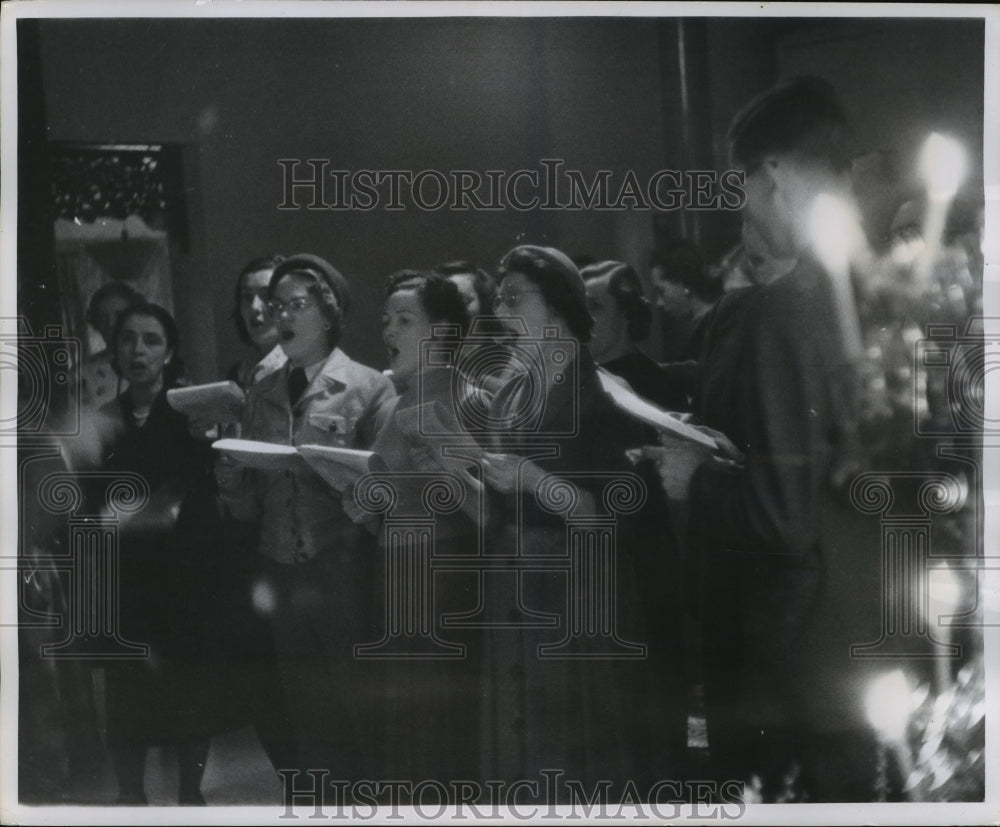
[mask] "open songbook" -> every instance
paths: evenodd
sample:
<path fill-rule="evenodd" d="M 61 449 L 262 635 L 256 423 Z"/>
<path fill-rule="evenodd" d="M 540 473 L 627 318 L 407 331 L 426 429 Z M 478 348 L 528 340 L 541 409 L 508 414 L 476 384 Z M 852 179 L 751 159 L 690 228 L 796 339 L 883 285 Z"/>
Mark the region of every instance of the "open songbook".
<path fill-rule="evenodd" d="M 281 444 L 239 439 L 222 439 L 213 443 L 212 447 L 219 452 L 230 456 L 247 467 L 263 470 L 303 470 L 310 467 L 332 486 L 339 490 L 359 477 L 370 472 L 386 470 L 386 465 L 379 455 L 370 451 L 315 445 L 290 446 Z"/>
<path fill-rule="evenodd" d="M 719 447 L 714 439 L 697 428 L 682 421 L 672 414 L 664 411 L 640 397 L 620 380 L 602 369 L 598 369 L 598 375 L 604 391 L 609 394 L 617 405 L 658 430 L 677 438 L 693 441 L 715 450 Z"/>
<path fill-rule="evenodd" d="M 232 380 L 217 382 L 167 390 L 167 402 L 171 407 L 190 418 L 215 423 L 231 423 L 240 421 L 245 403 L 245 392 Z"/>
<path fill-rule="evenodd" d="M 314 445 L 302 445 L 297 448 L 301 456 L 326 482 L 339 491 L 367 473 L 387 470 L 387 466 L 381 456 L 371 451 Z"/>

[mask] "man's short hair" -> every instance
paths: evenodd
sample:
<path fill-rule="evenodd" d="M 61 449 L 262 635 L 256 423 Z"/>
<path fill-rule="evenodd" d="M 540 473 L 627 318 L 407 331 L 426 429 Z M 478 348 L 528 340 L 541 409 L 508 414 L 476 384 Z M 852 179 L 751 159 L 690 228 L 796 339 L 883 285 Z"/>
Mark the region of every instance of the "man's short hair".
<path fill-rule="evenodd" d="M 851 156 L 847 143 L 848 133 L 846 116 L 831 85 L 821 78 L 804 76 L 784 81 L 751 101 L 735 117 L 728 132 L 732 161 L 750 173 L 756 171 L 768 155 L 790 153 L 809 160 L 826 164 L 834 172 L 839 174 L 850 168 Z"/>

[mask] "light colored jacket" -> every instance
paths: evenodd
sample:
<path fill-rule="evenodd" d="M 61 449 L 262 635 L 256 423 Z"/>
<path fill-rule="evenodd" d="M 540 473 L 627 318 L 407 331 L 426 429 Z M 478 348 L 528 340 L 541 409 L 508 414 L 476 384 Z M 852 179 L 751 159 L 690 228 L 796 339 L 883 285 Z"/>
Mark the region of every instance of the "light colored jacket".
<path fill-rule="evenodd" d="M 261 379 L 250 391 L 240 433 L 247 439 L 287 445 L 315 444 L 368 450 L 385 417 L 384 407 L 396 396 L 390 380 L 382 374 L 350 359 L 339 347 L 332 352 L 293 409 L 288 398 L 289 364 Z M 242 488 L 224 498 L 235 518 L 260 522 L 259 553 L 278 562 L 292 564 L 305 562 L 325 551 L 339 551 L 355 541 L 359 530 L 343 512 L 339 494 L 311 469 L 304 467 L 300 470 L 248 470 Z"/>

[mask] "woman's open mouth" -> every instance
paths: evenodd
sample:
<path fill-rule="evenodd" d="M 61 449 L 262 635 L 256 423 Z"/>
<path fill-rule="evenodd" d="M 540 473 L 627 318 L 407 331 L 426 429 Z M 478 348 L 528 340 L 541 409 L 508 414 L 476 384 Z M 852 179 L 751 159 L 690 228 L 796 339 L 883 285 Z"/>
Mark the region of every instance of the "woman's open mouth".
<path fill-rule="evenodd" d="M 294 339 L 295 335 L 294 331 L 287 329 L 283 329 L 280 333 L 280 338 L 282 342 L 288 342 Z"/>

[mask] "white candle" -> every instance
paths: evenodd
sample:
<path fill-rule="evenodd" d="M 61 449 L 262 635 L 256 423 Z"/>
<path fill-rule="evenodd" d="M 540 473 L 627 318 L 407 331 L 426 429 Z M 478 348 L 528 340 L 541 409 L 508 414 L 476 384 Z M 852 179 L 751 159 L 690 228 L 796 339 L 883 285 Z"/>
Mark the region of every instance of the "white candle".
<path fill-rule="evenodd" d="M 966 156 L 962 147 L 956 140 L 933 132 L 925 142 L 919 161 L 919 172 L 925 183 L 928 197 L 928 205 L 922 231 L 925 247 L 917 263 L 916 276 L 919 283 L 928 289 L 932 267 L 937 258 L 943 237 L 946 218 L 950 204 L 966 175 Z"/>
<path fill-rule="evenodd" d="M 936 687 L 938 694 L 946 692 L 952 684 L 951 665 L 951 654 L 948 650 L 952 641 L 952 632 L 948 620 L 961 601 L 961 591 L 960 584 L 954 573 L 946 563 L 930 570 L 928 574 L 928 622 L 937 627 L 937 633 L 932 637 L 945 648 L 935 659 Z"/>

